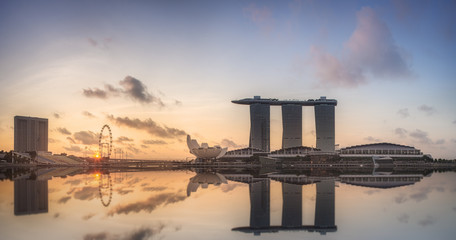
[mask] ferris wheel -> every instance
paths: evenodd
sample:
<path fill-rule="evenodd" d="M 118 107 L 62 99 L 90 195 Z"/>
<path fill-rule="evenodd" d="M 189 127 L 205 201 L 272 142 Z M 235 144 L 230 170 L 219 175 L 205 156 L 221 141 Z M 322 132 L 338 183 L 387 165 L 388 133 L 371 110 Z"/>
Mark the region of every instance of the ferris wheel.
<path fill-rule="evenodd" d="M 99 137 L 99 151 L 100 157 L 106 157 L 109 159 L 111 155 L 112 149 L 112 135 L 111 128 L 107 124 L 102 127 Z M 104 135 L 104 132 L 105 128 L 106 128 L 109 134 L 110 135 Z M 109 139 L 106 138 L 110 137 L 109 138 Z"/>

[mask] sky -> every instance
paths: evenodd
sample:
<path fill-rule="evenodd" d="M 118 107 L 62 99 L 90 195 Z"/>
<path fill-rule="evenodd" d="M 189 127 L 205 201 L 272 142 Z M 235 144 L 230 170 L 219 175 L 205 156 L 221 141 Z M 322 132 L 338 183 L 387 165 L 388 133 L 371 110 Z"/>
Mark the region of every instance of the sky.
<path fill-rule="evenodd" d="M 13 119 L 15 115 L 49 118 L 49 151 L 87 156 L 97 151 L 98 136 L 105 123 L 112 127 L 113 148 L 128 152 L 127 157 L 151 159 L 184 159 L 191 156 L 185 142 L 187 133 L 199 141 L 234 149 L 248 146 L 250 122 L 248 106 L 232 104 L 232 100 L 260 95 L 265 98 L 294 99 L 315 99 L 321 96 L 338 100 L 336 111 L 336 142 L 341 147 L 380 142 L 388 142 L 413 146 L 436 158 L 456 158 L 455 60 L 456 54 L 456 1 L 167 1 L 0 1 L 0 149 L 13 150 Z M 313 109 L 306 106 L 303 110 L 303 146 L 315 146 L 315 126 Z M 271 107 L 271 149 L 280 149 L 282 132 L 280 107 Z"/>

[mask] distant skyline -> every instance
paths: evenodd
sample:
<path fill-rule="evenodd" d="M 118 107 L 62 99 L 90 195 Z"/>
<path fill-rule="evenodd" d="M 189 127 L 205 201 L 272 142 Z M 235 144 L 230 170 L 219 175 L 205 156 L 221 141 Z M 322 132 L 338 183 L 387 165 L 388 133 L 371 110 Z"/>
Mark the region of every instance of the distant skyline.
<path fill-rule="evenodd" d="M 413 146 L 436 158 L 456 158 L 456 109 L 454 105 L 456 88 L 454 63 L 456 59 L 456 1 L 449 1 L 225 1 L 21 1 L 0 1 L 0 150 L 12 150 L 14 145 L 14 115 L 49 118 L 49 150 L 55 153 L 90 155 L 97 149 L 97 135 L 105 123 L 111 125 L 115 147 L 129 151 L 129 157 L 167 159 L 192 157 L 185 143 L 187 133 L 199 141 L 234 149 L 248 146 L 250 129 L 249 108 L 231 103 L 235 99 L 248 98 L 259 95 L 265 98 L 294 99 L 316 99 L 323 96 L 339 101 L 335 111 L 335 142 L 341 147 L 378 142 L 388 142 Z M 313 108 L 303 108 L 303 146 L 315 147 L 315 126 Z M 271 107 L 271 150 L 280 149 L 282 144 L 282 121 L 280 108 Z"/>

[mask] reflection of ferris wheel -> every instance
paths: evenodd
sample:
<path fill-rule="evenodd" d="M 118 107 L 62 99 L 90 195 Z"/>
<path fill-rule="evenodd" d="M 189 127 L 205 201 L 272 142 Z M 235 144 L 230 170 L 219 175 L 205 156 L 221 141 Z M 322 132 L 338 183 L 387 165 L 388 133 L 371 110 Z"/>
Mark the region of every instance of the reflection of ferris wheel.
<path fill-rule="evenodd" d="M 110 128 L 107 124 L 102 127 L 99 138 L 99 151 L 100 157 L 104 157 L 105 157 L 110 158 L 112 150 L 112 133 Z M 109 133 L 109 142 L 104 141 L 107 136 L 103 136 L 103 132 L 105 128 L 107 128 Z M 104 148 L 107 152 L 108 153 L 104 156 L 103 153 Z"/>
<path fill-rule="evenodd" d="M 100 178 L 99 179 L 99 192 L 100 200 L 103 206 L 107 207 L 110 203 L 112 198 L 112 183 L 110 174 L 109 173 L 107 174 L 101 174 Z M 106 202 L 103 197 L 104 196 L 106 196 L 104 195 L 108 195 L 108 199 Z"/>

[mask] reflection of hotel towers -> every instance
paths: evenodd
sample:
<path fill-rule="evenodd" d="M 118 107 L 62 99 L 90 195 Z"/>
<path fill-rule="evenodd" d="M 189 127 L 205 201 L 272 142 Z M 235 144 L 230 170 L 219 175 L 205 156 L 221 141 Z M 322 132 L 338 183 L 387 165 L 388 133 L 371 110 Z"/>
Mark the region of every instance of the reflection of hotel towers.
<path fill-rule="evenodd" d="M 24 215 L 42 213 L 48 213 L 48 180 L 35 180 L 21 179 L 14 181 L 14 215 Z"/>
<path fill-rule="evenodd" d="M 335 184 L 334 179 L 330 180 L 325 180 L 316 183 L 316 200 L 314 225 L 302 225 L 302 185 L 298 184 L 282 183 L 283 204 L 282 215 L 282 226 L 270 226 L 270 178 L 245 178 L 227 177 L 231 180 L 245 182 L 249 183 L 251 209 L 250 214 L 250 226 L 235 228 L 232 230 L 253 233 L 257 236 L 263 232 L 274 232 L 288 230 L 302 230 L 315 231 L 324 234 L 327 232 L 336 231 L 335 220 Z"/>
<path fill-rule="evenodd" d="M 250 122 L 251 126 L 250 133 L 249 147 L 263 150 L 269 153 L 270 149 L 270 105 L 280 105 L 282 109 L 283 135 L 282 140 L 282 148 L 298 147 L 302 145 L 302 106 L 314 106 L 315 114 L 316 138 L 316 147 L 326 152 L 333 152 L 335 148 L 335 113 L 334 108 L 337 104 L 337 101 L 333 99 L 326 99 L 326 97 L 321 97 L 320 99 L 303 101 L 297 100 L 262 99 L 259 95 L 252 98 L 231 101 L 234 103 L 241 104 L 250 105 Z"/>
<path fill-rule="evenodd" d="M 250 226 L 253 228 L 262 228 L 270 226 L 270 178 L 263 178 L 261 179 L 255 179 L 254 182 L 249 183 L 249 192 L 251 208 L 250 215 Z"/>

